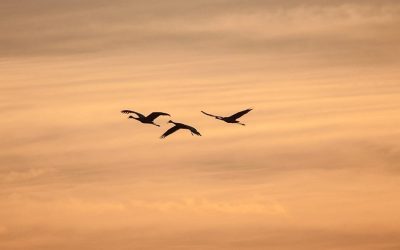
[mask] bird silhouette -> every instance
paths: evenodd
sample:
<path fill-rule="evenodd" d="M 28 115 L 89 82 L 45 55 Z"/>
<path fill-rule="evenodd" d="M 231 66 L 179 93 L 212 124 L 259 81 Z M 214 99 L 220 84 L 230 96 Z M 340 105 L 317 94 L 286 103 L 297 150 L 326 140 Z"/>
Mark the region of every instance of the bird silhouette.
<path fill-rule="evenodd" d="M 121 113 L 128 114 L 134 114 L 138 116 L 136 117 L 135 117 L 131 115 L 128 118 L 137 120 L 141 122 L 147 124 L 151 124 L 160 127 L 160 125 L 154 123 L 154 120 L 160 116 L 170 116 L 170 114 L 162 112 L 153 112 L 151 113 L 147 116 L 144 115 L 135 111 L 129 110 L 122 110 Z"/>
<path fill-rule="evenodd" d="M 251 111 L 253 109 L 248 109 L 241 111 L 234 114 L 230 116 L 226 117 L 213 115 L 205 112 L 204 111 L 200 111 L 204 114 L 215 118 L 219 120 L 225 121 L 227 123 L 236 123 L 244 126 L 246 124 L 244 124 L 237 120 L 239 118 Z"/>
<path fill-rule="evenodd" d="M 181 129 L 186 129 L 190 131 L 193 137 L 193 135 L 201 136 L 201 135 L 195 128 L 185 124 L 173 122 L 171 119 L 168 123 L 173 123 L 175 126 L 172 127 L 165 132 L 160 138 L 162 139 L 177 131 Z"/>

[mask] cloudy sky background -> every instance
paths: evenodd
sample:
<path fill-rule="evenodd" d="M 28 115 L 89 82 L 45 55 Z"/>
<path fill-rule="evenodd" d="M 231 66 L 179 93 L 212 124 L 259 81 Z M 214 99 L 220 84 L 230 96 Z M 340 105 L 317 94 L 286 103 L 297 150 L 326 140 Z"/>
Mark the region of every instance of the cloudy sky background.
<path fill-rule="evenodd" d="M 400 70 L 400 2 L 392 0 L 337 1 L 307 0 L 266 1 L 212 0 L 197 1 L 59 0 L 1 0 L 0 5 L 0 113 L 0 248 L 6 250 L 91 249 L 183 249 L 214 250 L 218 249 L 381 250 L 399 249 L 400 219 Z M 195 138 L 182 131 L 164 140 L 158 138 L 169 126 L 166 118 L 160 118 L 161 128 L 128 120 L 118 112 L 122 109 L 131 109 L 145 113 L 160 111 L 172 113 L 174 120 L 195 126 L 204 136 Z M 222 123 L 201 114 L 200 109 L 225 116 L 249 107 L 255 109 L 241 119 L 247 127 Z"/>

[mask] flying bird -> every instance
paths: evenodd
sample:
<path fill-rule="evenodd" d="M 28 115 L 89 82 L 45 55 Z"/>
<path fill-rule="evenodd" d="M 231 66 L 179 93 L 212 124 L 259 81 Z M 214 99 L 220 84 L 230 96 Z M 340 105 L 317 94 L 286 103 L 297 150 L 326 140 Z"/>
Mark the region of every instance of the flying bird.
<path fill-rule="evenodd" d="M 204 111 L 200 111 L 204 114 L 215 118 L 219 120 L 225 121 L 227 123 L 236 123 L 242 125 L 246 125 L 237 120 L 237 119 L 241 117 L 251 111 L 253 109 L 247 109 L 242 111 L 241 111 L 234 114 L 230 116 L 226 117 L 213 115 L 205 112 Z"/>
<path fill-rule="evenodd" d="M 160 138 L 162 139 L 177 131 L 181 129 L 186 129 L 190 131 L 192 135 L 194 135 L 201 136 L 201 135 L 195 128 L 185 124 L 173 122 L 171 119 L 168 123 L 173 123 L 175 126 L 172 127 L 165 132 Z"/>
<path fill-rule="evenodd" d="M 144 115 L 135 111 L 129 110 L 122 110 L 121 113 L 128 114 L 134 114 L 138 117 L 135 117 L 131 115 L 127 118 L 134 119 L 146 124 L 151 124 L 160 127 L 160 125 L 154 123 L 154 120 L 160 116 L 170 116 L 170 114 L 162 112 L 153 112 L 151 113 L 147 116 Z"/>

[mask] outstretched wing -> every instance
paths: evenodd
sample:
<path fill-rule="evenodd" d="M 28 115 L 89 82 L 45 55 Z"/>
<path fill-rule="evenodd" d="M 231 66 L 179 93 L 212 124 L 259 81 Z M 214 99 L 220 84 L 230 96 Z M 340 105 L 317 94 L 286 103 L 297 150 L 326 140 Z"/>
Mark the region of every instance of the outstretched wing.
<path fill-rule="evenodd" d="M 228 118 L 235 120 L 246 114 L 252 110 L 253 109 L 248 109 L 241 111 L 235 114 L 234 114 Z"/>
<path fill-rule="evenodd" d="M 189 129 L 192 133 L 197 135 L 200 136 L 202 135 L 194 128 L 193 127 L 189 127 Z"/>
<path fill-rule="evenodd" d="M 142 118 L 146 117 L 140 113 L 130 110 L 122 110 L 121 113 L 128 114 L 135 114 L 141 118 Z"/>
<path fill-rule="evenodd" d="M 220 116 L 217 116 L 207 113 L 203 111 L 200 111 L 204 114 L 218 119 L 224 118 Z"/>
<path fill-rule="evenodd" d="M 153 112 L 147 116 L 148 119 L 152 121 L 156 119 L 157 117 L 162 116 L 170 116 L 170 114 L 162 112 Z"/>
<path fill-rule="evenodd" d="M 160 138 L 162 139 L 166 137 L 180 129 L 178 126 L 175 126 L 169 129 L 162 135 L 161 136 Z"/>

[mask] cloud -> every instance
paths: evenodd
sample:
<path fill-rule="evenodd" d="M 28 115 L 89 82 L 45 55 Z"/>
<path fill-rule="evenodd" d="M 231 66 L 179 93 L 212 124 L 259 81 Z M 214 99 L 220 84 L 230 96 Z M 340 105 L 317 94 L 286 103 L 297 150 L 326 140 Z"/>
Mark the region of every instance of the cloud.
<path fill-rule="evenodd" d="M 283 4 L 275 1 L 253 1 L 245 3 L 241 1 L 191 2 L 173 1 L 169 5 L 152 3 L 142 4 L 119 1 L 109 5 L 108 3 L 87 1 L 83 3 L 73 2 L 64 3 L 60 2 L 56 4 L 50 1 L 39 1 L 33 5 L 27 2 L 16 16 L 12 11 L 4 13 L 9 21 L 3 25 L 2 48 L 0 53 L 3 57 L 75 55 L 90 53 L 128 51 L 132 53 L 139 53 L 155 51 L 171 51 L 200 50 L 209 53 L 265 53 L 294 54 L 305 53 L 318 58 L 322 56 L 338 60 L 358 60 L 358 62 L 378 60 L 395 60 L 395 46 L 399 38 L 395 31 L 399 21 L 398 17 L 399 5 L 392 1 L 373 2 L 343 1 L 332 4 L 315 1 L 290 1 Z M 9 9 L 18 8 L 17 4 L 6 1 L 4 5 Z"/>
<path fill-rule="evenodd" d="M 0 181 L 3 182 L 17 182 L 30 180 L 44 175 L 52 171 L 48 169 L 48 170 L 41 168 L 39 169 L 30 169 L 26 171 L 14 171 L 3 174 L 0 174 Z"/>

